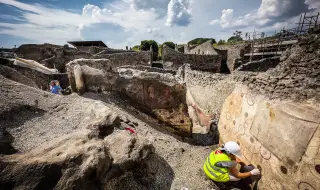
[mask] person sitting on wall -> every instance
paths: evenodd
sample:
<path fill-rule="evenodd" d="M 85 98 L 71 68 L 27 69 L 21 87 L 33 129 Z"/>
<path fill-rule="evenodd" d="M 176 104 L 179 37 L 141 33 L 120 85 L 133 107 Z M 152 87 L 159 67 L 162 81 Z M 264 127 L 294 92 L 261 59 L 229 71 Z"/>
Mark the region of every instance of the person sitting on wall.
<path fill-rule="evenodd" d="M 241 180 L 253 176 L 260 176 L 260 169 L 255 169 L 253 165 L 246 166 L 241 160 L 240 146 L 235 142 L 231 141 L 224 144 L 224 145 L 212 152 L 210 154 L 207 158 L 204 164 L 203 169 L 207 177 L 214 181 L 219 188 L 222 189 L 235 188 L 239 188 L 244 190 L 251 189 L 250 185 L 258 179 L 252 178 L 248 180 Z M 236 168 L 238 161 L 241 165 L 240 173 Z M 257 186 L 257 181 L 255 185 Z"/>
<path fill-rule="evenodd" d="M 57 94 L 61 95 L 62 93 L 61 94 L 62 88 L 61 89 L 60 85 L 56 85 L 54 81 L 52 81 L 51 84 L 51 93 L 56 94 Z"/>

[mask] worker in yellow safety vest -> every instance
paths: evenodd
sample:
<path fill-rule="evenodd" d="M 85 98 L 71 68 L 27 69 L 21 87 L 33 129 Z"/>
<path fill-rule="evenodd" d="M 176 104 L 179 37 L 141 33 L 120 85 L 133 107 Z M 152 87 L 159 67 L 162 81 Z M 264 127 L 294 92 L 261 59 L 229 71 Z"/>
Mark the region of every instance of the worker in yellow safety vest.
<path fill-rule="evenodd" d="M 235 142 L 230 141 L 226 143 L 221 147 L 210 153 L 205 162 L 203 168 L 206 175 L 211 179 L 216 182 L 224 183 L 232 181 L 238 181 L 245 178 L 252 176 L 260 175 L 260 170 L 258 169 L 254 169 L 249 172 L 241 173 L 236 169 L 237 163 L 237 158 L 241 160 L 240 146 Z"/>

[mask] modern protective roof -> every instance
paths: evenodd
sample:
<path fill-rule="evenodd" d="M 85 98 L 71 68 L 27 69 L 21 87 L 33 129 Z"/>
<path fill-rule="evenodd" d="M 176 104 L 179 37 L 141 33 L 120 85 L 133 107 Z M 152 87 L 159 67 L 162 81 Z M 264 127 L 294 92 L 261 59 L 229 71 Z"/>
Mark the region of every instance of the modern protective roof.
<path fill-rule="evenodd" d="M 102 47 L 106 47 L 108 46 L 103 43 L 105 42 L 99 41 L 69 41 L 68 43 L 74 46 L 74 47 L 89 46 L 95 46 Z"/>

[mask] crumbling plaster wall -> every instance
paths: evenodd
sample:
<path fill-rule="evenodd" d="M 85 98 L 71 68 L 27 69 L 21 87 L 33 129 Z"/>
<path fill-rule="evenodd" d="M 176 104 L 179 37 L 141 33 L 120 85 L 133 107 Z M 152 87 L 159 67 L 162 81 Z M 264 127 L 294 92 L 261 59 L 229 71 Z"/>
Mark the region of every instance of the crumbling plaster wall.
<path fill-rule="evenodd" d="M 161 121 L 176 129 L 174 132 L 180 135 L 190 137 L 192 132 L 191 121 L 187 114 L 186 95 L 186 87 L 178 81 L 174 75 L 170 73 L 161 73 L 151 72 L 144 70 L 140 70 L 129 68 L 119 68 L 119 77 L 116 83 L 117 88 L 115 90 L 120 94 L 122 94 L 129 98 L 137 106 L 156 116 Z"/>
<path fill-rule="evenodd" d="M 236 141 L 240 144 L 244 162 L 262 166 L 262 178 L 258 188 L 267 189 L 297 189 L 301 190 L 308 189 L 320 189 L 319 183 L 320 177 L 319 169 L 320 159 L 320 115 L 319 102 L 311 101 L 296 102 L 288 101 L 271 100 L 262 95 L 256 93 L 245 86 L 239 84 L 224 103 L 219 122 L 219 130 L 221 143 L 231 140 Z"/>
<path fill-rule="evenodd" d="M 191 121 L 187 114 L 186 95 L 186 87 L 176 79 L 175 72 L 173 71 L 162 70 L 157 68 L 146 67 L 141 65 L 136 67 L 132 66 L 124 66 L 120 67 L 116 64 L 115 66 L 110 60 L 103 59 L 97 60 L 86 60 L 82 59 L 71 62 L 67 65 L 71 82 L 75 75 L 74 68 L 78 65 L 80 66 L 85 86 L 85 91 L 98 92 L 107 91 L 118 95 L 124 99 L 129 100 L 133 105 L 141 110 L 146 112 L 150 115 L 154 116 L 174 129 L 173 132 L 182 136 L 191 136 L 192 128 Z"/>
<path fill-rule="evenodd" d="M 215 114 L 219 115 L 224 101 L 232 92 L 235 86 L 236 82 L 231 75 L 214 73 L 197 71 L 191 69 L 189 65 L 186 65 L 180 69 L 184 76 L 184 82 L 188 90 L 188 96 L 191 102 L 195 103 L 202 108 L 205 113 L 210 114 Z"/>
<path fill-rule="evenodd" d="M 221 61 L 222 59 L 220 55 L 204 55 L 184 54 L 182 53 L 174 50 L 169 47 L 165 46 L 163 48 L 162 57 L 164 68 L 177 70 L 181 66 L 186 63 L 190 64 L 190 67 L 195 70 L 210 71 L 210 72 L 219 73 L 220 71 L 221 65 Z"/>

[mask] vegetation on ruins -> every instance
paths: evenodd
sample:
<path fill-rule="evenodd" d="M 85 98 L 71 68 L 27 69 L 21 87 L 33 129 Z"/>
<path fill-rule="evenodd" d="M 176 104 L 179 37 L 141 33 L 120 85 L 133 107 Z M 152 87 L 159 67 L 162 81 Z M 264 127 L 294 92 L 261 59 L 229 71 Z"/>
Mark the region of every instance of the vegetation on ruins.
<path fill-rule="evenodd" d="M 152 46 L 153 52 L 153 60 L 157 60 L 158 58 L 158 53 L 159 49 L 158 44 L 156 41 L 152 40 L 143 40 L 145 41 L 141 41 L 140 50 L 145 51 L 149 51 L 151 46 Z"/>
<path fill-rule="evenodd" d="M 228 43 L 235 43 L 240 41 L 244 41 L 243 40 L 241 36 L 233 36 L 228 39 Z"/>
<path fill-rule="evenodd" d="M 140 45 L 136 45 L 132 47 L 132 50 L 139 52 L 140 50 Z"/>

